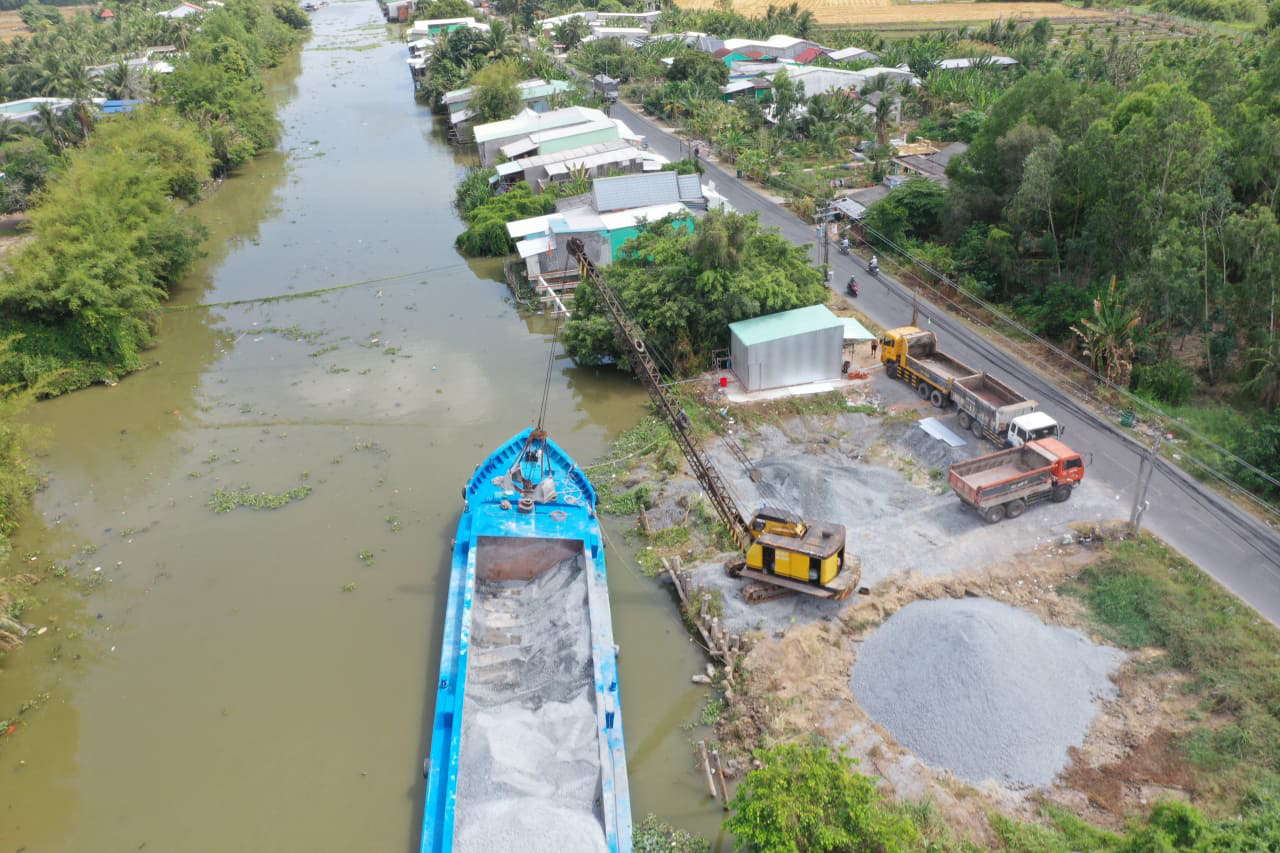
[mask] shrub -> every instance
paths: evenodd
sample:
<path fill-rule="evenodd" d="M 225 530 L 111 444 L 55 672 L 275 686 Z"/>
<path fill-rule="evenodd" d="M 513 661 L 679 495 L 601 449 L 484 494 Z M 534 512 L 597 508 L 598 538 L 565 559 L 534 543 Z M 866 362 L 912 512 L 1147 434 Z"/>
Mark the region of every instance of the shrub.
<path fill-rule="evenodd" d="M 1196 387 L 1196 377 L 1192 370 L 1178 360 L 1171 358 L 1166 358 L 1153 364 L 1145 365 L 1141 364 L 1134 366 L 1133 377 L 1134 388 L 1140 393 L 1170 405 L 1177 406 L 1184 404 L 1190 398 Z"/>
<path fill-rule="evenodd" d="M 823 746 L 787 744 L 756 752 L 764 766 L 747 774 L 728 806 L 732 812 L 723 826 L 751 849 L 771 853 L 841 851 L 850 850 L 895 851 L 912 849 L 919 832 L 910 819 L 885 807 L 870 777 L 852 771 L 852 760 Z"/>

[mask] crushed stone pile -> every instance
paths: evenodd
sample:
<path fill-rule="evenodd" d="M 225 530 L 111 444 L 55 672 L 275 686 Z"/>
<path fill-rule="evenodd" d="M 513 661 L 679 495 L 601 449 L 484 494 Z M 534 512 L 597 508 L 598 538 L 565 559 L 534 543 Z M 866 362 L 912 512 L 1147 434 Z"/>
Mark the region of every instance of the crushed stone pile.
<path fill-rule="evenodd" d="M 851 680 L 852 693 L 866 712 L 920 759 L 974 783 L 992 779 L 1017 787 L 1048 785 L 1066 763 L 1068 747 L 1081 745 L 1096 711 L 1095 699 L 1114 697 L 1116 690 L 1108 675 L 1125 659 L 1122 651 L 1093 644 L 1078 631 L 1047 625 L 1024 611 L 988 599 L 966 598 L 914 602 L 893 615 L 862 644 Z"/>
<path fill-rule="evenodd" d="M 455 817 L 455 850 L 465 853 L 493 853 L 500 850 L 593 852 L 607 850 L 598 804 L 600 771 L 586 581 L 581 557 L 562 561 L 531 581 L 477 581 L 473 609 Z"/>

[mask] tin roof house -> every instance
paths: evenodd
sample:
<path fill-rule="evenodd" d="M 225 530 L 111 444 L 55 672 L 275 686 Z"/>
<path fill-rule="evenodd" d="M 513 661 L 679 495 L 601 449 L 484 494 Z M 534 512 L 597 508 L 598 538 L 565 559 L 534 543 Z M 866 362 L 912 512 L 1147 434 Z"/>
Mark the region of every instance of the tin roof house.
<path fill-rule="evenodd" d="M 671 171 L 596 179 L 588 195 L 558 200 L 556 213 L 510 222 L 507 228 L 526 267 L 530 282 L 536 282 L 539 277 L 577 280 L 577 262 L 567 251 L 568 239 L 580 238 L 595 265 L 606 266 L 613 261 L 626 241 L 636 236 L 645 223 L 672 216 L 692 230 L 694 213 L 707 209 L 707 202 L 697 174 L 679 175 Z"/>

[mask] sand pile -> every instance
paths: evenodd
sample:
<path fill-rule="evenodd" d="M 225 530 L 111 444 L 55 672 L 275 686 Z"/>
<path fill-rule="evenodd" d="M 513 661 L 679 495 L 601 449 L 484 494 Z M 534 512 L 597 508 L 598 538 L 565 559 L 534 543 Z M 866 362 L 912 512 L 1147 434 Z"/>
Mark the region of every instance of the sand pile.
<path fill-rule="evenodd" d="M 581 557 L 559 563 L 531 581 L 496 582 L 477 580 L 473 611 L 455 818 L 456 850 L 466 853 L 492 853 L 502 850 L 551 851 L 605 851 L 603 825 L 597 808 L 600 768 L 585 579 Z"/>
<path fill-rule="evenodd" d="M 1046 625 L 1028 613 L 991 600 L 968 598 L 914 602 L 893 615 L 863 643 L 851 680 L 853 695 L 870 716 L 921 759 L 975 783 L 993 778 L 1008 785 L 1033 786 L 1049 784 L 1066 763 L 1068 747 L 1081 744 L 1096 711 L 1095 699 L 1115 696 L 1115 688 L 1107 675 L 1125 658 L 1117 649 L 1095 645 L 1077 631 Z"/>

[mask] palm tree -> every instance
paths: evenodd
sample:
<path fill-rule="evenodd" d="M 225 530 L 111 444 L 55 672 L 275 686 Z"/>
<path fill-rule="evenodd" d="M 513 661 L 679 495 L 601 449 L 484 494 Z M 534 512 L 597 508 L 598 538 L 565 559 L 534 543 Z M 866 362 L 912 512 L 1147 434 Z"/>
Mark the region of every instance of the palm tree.
<path fill-rule="evenodd" d="M 893 112 L 893 102 L 888 93 L 881 90 L 879 100 L 875 105 L 874 122 L 877 141 L 880 146 L 886 146 L 888 142 L 888 128 Z"/>
<path fill-rule="evenodd" d="M 570 50 L 580 44 L 584 38 L 590 34 L 590 28 L 583 17 L 577 15 L 557 25 L 554 31 L 554 37 L 557 44 L 563 45 L 566 50 Z"/>
<path fill-rule="evenodd" d="M 740 153 L 745 148 L 749 141 L 747 135 L 742 131 L 734 127 L 727 127 L 716 137 L 715 142 L 717 148 L 724 159 L 731 163 L 736 162 Z"/>
<path fill-rule="evenodd" d="M 1250 351 L 1249 368 L 1254 374 L 1243 386 L 1251 392 L 1258 394 L 1260 403 L 1269 410 L 1274 410 L 1280 403 L 1280 335 L 1272 334 L 1266 346 L 1256 347 Z"/>
<path fill-rule="evenodd" d="M 478 45 L 480 52 L 490 61 L 497 61 L 518 56 L 519 48 L 508 26 L 500 19 L 493 19 L 490 24 L 490 30 L 483 36 Z"/>
<path fill-rule="evenodd" d="M 39 103 L 37 107 L 36 129 L 38 135 L 44 138 L 46 144 L 60 152 L 64 151 L 71 139 L 70 135 L 60 114 L 46 103 Z"/>
<path fill-rule="evenodd" d="M 0 118 L 0 144 L 13 141 L 23 137 L 29 135 L 30 130 L 26 124 L 16 121 L 4 118 Z"/>

